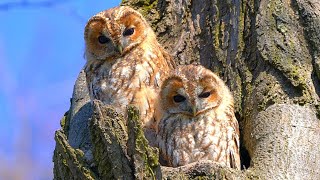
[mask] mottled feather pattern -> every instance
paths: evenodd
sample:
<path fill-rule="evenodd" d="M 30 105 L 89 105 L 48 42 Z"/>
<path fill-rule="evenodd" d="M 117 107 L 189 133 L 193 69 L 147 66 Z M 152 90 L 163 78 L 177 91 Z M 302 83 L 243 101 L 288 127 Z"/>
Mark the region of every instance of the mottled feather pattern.
<path fill-rule="evenodd" d="M 199 65 L 190 65 L 186 66 L 181 66 L 167 77 L 161 87 L 157 111 L 157 139 L 163 165 L 177 167 L 201 160 L 211 160 L 217 162 L 221 165 L 240 169 L 239 142 L 239 134 L 238 123 L 234 114 L 233 103 L 233 99 L 231 94 L 226 86 L 220 78 L 210 71 Z M 179 102 L 175 102 L 172 98 L 178 95 L 181 96 Z"/>
<path fill-rule="evenodd" d="M 87 64 L 86 70 L 87 74 L 87 81 L 92 83 L 88 83 L 90 90 L 92 99 L 99 99 L 107 104 L 111 104 L 123 110 L 122 113 L 125 113 L 126 106 L 130 104 L 136 104 L 137 95 L 144 99 L 146 99 L 147 105 L 141 108 L 142 117 L 148 116 L 148 113 L 154 109 L 152 96 L 158 91 L 162 78 L 166 72 L 162 70 L 170 68 L 164 61 L 163 64 L 153 62 L 160 59 L 161 54 L 154 54 L 150 52 L 142 54 L 140 49 L 136 48 L 132 53 L 138 52 L 135 54 L 140 58 L 129 56 L 121 57 L 116 60 L 114 64 L 107 63 L 103 61 L 97 61 Z M 147 59 L 150 61 L 142 61 Z"/>
<path fill-rule="evenodd" d="M 119 113 L 123 113 L 126 117 L 126 109 L 128 105 L 134 105 L 139 108 L 141 116 L 142 124 L 146 131 L 154 131 L 154 105 L 162 79 L 174 66 L 174 62 L 169 54 L 159 44 L 153 31 L 141 14 L 129 7 L 124 6 L 120 6 L 99 13 L 91 18 L 86 25 L 85 32 L 86 52 L 85 54 L 87 61 L 85 69 L 90 96 L 91 100 L 97 99 L 106 104 L 113 105 Z"/>

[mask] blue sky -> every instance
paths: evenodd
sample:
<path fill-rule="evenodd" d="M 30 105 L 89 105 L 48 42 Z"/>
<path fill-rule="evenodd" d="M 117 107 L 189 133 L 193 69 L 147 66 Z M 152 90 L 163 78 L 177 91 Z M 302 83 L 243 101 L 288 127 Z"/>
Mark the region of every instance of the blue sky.
<path fill-rule="evenodd" d="M 83 32 L 86 21 L 93 15 L 100 11 L 119 5 L 121 0 L 90 1 L 46 0 L 1 0 L 0 5 L 0 109 L 0 160 L 0 179 L 52 179 L 52 155 L 54 148 L 54 131 L 60 128 L 59 122 L 65 112 L 69 107 L 74 83 L 79 72 L 85 63 L 83 56 L 84 51 Z"/>

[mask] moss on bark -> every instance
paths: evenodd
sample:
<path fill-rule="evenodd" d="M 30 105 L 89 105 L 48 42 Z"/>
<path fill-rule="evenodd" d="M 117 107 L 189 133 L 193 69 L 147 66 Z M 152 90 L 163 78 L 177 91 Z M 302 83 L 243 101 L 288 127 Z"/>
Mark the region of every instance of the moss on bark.
<path fill-rule="evenodd" d="M 71 179 L 69 178 L 77 179 L 90 180 L 97 179 L 97 177 L 93 171 L 90 168 L 86 162 L 84 157 L 84 153 L 81 150 L 72 148 L 69 144 L 65 135 L 63 131 L 62 130 L 58 130 L 55 135 L 56 147 L 54 153 L 54 179 Z"/>

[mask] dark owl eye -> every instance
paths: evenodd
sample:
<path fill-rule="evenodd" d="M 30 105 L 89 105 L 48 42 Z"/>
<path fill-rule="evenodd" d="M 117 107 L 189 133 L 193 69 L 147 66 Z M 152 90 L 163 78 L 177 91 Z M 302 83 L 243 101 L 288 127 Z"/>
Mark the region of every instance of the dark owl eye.
<path fill-rule="evenodd" d="M 130 29 L 126 29 L 123 33 L 124 36 L 129 36 L 133 34 L 134 32 L 134 28 L 128 28 Z"/>
<path fill-rule="evenodd" d="M 179 103 L 184 101 L 187 99 L 183 96 L 178 94 L 178 95 L 173 96 L 173 98 L 174 102 Z"/>
<path fill-rule="evenodd" d="M 99 36 L 98 39 L 99 43 L 104 44 L 108 43 L 109 41 L 110 43 L 110 39 L 107 37 L 103 35 Z"/>
<path fill-rule="evenodd" d="M 202 93 L 197 97 L 202 98 L 207 98 L 212 94 L 209 92 L 204 92 Z"/>

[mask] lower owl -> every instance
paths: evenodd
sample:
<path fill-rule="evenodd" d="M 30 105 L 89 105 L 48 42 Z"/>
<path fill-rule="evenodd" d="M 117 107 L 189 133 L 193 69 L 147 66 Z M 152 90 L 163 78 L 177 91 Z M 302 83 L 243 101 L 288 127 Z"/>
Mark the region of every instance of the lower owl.
<path fill-rule="evenodd" d="M 159 100 L 156 111 L 157 142 L 160 150 L 160 159 L 163 165 L 175 167 L 184 165 L 201 160 L 211 160 L 225 166 L 240 169 L 239 140 L 239 129 L 237 120 L 234 114 L 234 105 L 233 98 L 229 90 L 225 84 L 219 77 L 209 70 L 199 65 L 189 65 L 187 66 L 181 66 L 165 79 L 161 87 Z"/>

